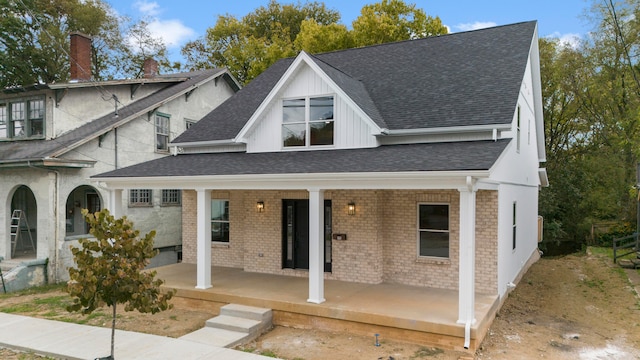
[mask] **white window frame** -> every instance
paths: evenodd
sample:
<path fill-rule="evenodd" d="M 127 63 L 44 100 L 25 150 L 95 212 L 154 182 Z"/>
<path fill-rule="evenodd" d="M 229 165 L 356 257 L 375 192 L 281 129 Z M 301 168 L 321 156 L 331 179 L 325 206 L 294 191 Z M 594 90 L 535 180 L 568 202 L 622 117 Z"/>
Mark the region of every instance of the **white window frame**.
<path fill-rule="evenodd" d="M 148 207 L 153 206 L 153 189 L 129 189 L 129 207 Z"/>
<path fill-rule="evenodd" d="M 161 201 L 161 206 L 180 206 L 181 204 L 181 190 L 179 189 L 164 189 L 162 190 Z"/>
<path fill-rule="evenodd" d="M 448 203 L 421 202 L 417 203 L 416 210 L 416 218 L 417 240 L 416 238 L 417 254 L 418 258 L 433 259 L 450 259 L 451 255 L 451 205 Z M 430 229 L 420 229 L 420 206 L 447 206 L 447 210 L 448 230 Z M 420 236 L 422 232 L 447 233 L 448 235 L 448 256 L 425 255 L 421 255 L 421 247 L 420 249 L 421 236 Z"/>
<path fill-rule="evenodd" d="M 335 114 L 336 104 L 336 98 L 335 94 L 326 94 L 322 95 L 305 96 L 285 98 L 281 100 L 281 109 L 282 113 L 281 120 L 281 128 L 280 145 L 283 150 L 290 150 L 316 148 L 331 148 L 335 146 L 336 140 L 336 118 Z M 332 144 L 311 144 L 311 125 L 323 122 L 333 122 L 332 139 Z M 332 119 L 310 119 L 311 100 L 322 98 L 330 98 L 332 99 Z M 305 105 L 304 116 L 304 120 L 293 122 L 284 122 L 284 116 L 285 102 L 294 100 L 304 100 Z M 302 125 L 304 124 L 305 128 L 305 144 L 296 146 L 291 145 L 286 147 L 285 143 L 285 125 Z"/>
<path fill-rule="evenodd" d="M 157 111 L 154 115 L 155 142 L 155 152 L 167 153 L 169 151 L 170 133 L 170 115 L 158 112 Z M 164 145 L 161 145 L 160 138 L 164 138 L 165 140 Z M 166 120 L 166 127 L 164 124 L 160 124 L 160 120 Z"/>
<path fill-rule="evenodd" d="M 211 242 L 214 244 L 229 244 L 231 239 L 230 232 L 230 220 L 231 216 L 230 205 L 230 199 L 220 199 L 216 198 L 211 200 L 211 206 L 213 207 L 214 202 L 223 201 L 227 203 L 227 207 L 229 215 L 227 220 L 221 219 L 213 219 L 213 208 L 211 214 L 212 218 L 210 219 L 211 223 L 211 227 L 212 235 Z M 228 235 L 228 239 L 220 241 L 213 240 L 213 234 L 214 224 L 227 224 L 228 229 L 227 233 Z"/>

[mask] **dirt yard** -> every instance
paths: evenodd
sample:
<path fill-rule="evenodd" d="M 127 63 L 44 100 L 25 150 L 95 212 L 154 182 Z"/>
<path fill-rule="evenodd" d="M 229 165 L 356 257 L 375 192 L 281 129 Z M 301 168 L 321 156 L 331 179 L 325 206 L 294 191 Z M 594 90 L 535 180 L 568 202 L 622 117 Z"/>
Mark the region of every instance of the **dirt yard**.
<path fill-rule="evenodd" d="M 379 359 L 426 359 L 443 360 L 474 359 L 579 359 L 586 360 L 623 359 L 640 359 L 640 300 L 630 283 L 628 273 L 613 265 L 609 259 L 588 253 L 571 255 L 558 258 L 544 258 L 535 264 L 509 296 L 476 355 L 381 339 L 376 347 L 374 338 L 338 333 L 277 327 L 251 344 L 244 345 L 243 350 L 292 360 L 337 359 Z M 108 309 L 86 316 L 70 314 L 62 310 L 69 297 L 63 291 L 57 289 L 49 292 L 16 296 L 0 296 L 0 311 L 59 320 L 72 321 L 101 326 L 110 326 Z M 175 308 L 156 315 L 120 312 L 117 328 L 177 337 L 200 328 L 213 313 Z M 0 359 L 39 359 L 33 355 L 16 354 L 7 350 L 0 350 Z M 630 274 L 640 288 L 640 276 L 637 271 Z"/>

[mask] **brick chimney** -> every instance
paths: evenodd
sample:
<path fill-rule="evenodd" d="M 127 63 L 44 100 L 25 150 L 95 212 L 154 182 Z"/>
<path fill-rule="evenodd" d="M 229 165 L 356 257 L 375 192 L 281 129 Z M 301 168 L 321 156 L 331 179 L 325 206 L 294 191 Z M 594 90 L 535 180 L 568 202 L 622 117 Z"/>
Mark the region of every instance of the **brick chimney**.
<path fill-rule="evenodd" d="M 90 36 L 79 32 L 72 32 L 70 35 L 70 79 L 73 81 L 91 81 L 91 45 L 92 41 Z"/>
<path fill-rule="evenodd" d="M 158 75 L 158 62 L 152 58 L 146 58 L 143 64 L 144 78 L 152 78 Z"/>

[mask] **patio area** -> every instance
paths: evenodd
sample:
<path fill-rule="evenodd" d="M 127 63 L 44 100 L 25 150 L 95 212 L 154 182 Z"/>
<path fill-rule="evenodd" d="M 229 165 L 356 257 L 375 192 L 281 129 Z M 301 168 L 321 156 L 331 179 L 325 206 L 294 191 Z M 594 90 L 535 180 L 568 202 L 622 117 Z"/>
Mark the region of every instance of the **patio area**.
<path fill-rule="evenodd" d="M 329 280 L 325 280 L 325 302 L 321 304 L 308 303 L 308 279 L 304 277 L 285 276 L 246 272 L 241 269 L 221 267 L 212 267 L 212 287 L 204 290 L 196 288 L 196 264 L 179 263 L 156 268 L 158 278 L 165 280 L 165 286 L 178 290 L 173 300 L 176 305 L 212 309 L 217 312 L 220 306 L 233 303 L 273 309 L 275 325 L 320 329 L 369 335 L 380 334 L 379 337 L 457 350 L 464 350 L 464 324 L 457 324 L 458 308 L 458 291 L 426 288 L 385 283 L 375 285 Z M 469 350 L 474 351 L 483 339 L 498 309 L 499 301 L 496 295 L 475 294 L 475 321 L 471 328 L 471 339 Z"/>

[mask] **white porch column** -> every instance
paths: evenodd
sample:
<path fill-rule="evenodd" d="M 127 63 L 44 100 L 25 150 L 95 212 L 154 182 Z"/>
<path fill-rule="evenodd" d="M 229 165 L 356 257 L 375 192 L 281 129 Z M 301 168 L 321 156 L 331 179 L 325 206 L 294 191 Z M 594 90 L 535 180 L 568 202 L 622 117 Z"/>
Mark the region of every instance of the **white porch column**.
<path fill-rule="evenodd" d="M 324 200 L 324 190 L 318 189 L 309 189 L 309 283 L 309 295 L 308 302 L 319 304 L 325 302 L 324 293 Z"/>
<path fill-rule="evenodd" d="M 459 308 L 458 323 L 464 324 L 468 323 L 473 324 L 475 321 L 475 222 L 476 204 L 476 191 L 472 180 L 469 176 L 467 179 L 467 187 L 459 189 L 460 197 L 460 207 L 459 211 L 460 215 L 460 228 L 459 273 Z"/>
<path fill-rule="evenodd" d="M 197 220 L 197 281 L 196 288 L 201 289 L 206 289 L 212 287 L 211 276 L 211 190 L 201 189 L 197 189 L 197 214 L 196 212 Z"/>
<path fill-rule="evenodd" d="M 114 189 L 109 192 L 109 199 L 110 213 L 115 217 L 113 218 L 118 218 L 122 217 L 123 213 L 122 208 L 122 189 Z"/>

